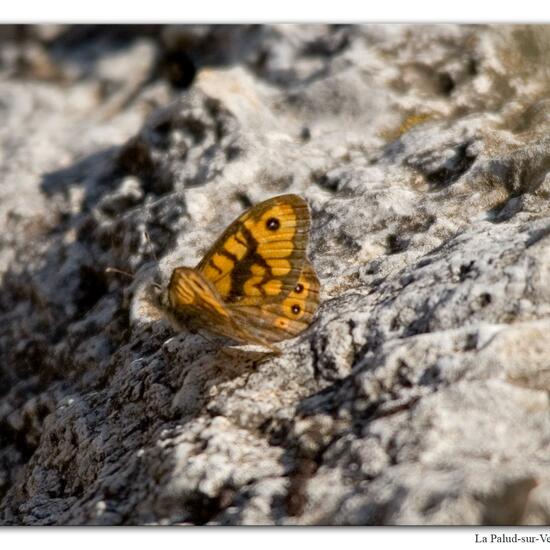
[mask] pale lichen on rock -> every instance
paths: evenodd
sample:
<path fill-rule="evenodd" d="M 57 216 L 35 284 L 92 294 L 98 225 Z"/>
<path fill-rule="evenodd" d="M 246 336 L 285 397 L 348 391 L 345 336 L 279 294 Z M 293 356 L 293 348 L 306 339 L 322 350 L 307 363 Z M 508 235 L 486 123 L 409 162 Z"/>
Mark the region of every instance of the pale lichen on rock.
<path fill-rule="evenodd" d="M 1 97 L 0 282 L 0 523 L 5 524 L 529 524 L 550 522 L 548 363 L 550 320 L 550 121 L 548 49 L 550 30 L 545 26 L 374 25 L 238 25 L 234 26 L 38 27 L 2 31 L 0 47 Z M 313 210 L 310 255 L 322 282 L 322 303 L 315 321 L 305 333 L 282 344 L 282 356 L 265 358 L 255 350 L 223 347 L 188 333 L 174 334 L 147 305 L 147 286 L 179 264 L 193 265 L 228 223 L 252 204 L 287 191 L 304 195 Z M 134 281 L 104 270 L 109 266 L 137 274 Z"/>

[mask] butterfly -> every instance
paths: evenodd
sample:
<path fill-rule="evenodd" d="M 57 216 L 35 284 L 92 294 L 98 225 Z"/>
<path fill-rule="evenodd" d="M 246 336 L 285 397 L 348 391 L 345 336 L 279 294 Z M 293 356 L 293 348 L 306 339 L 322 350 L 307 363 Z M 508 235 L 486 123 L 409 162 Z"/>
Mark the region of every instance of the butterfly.
<path fill-rule="evenodd" d="M 164 314 L 176 329 L 205 330 L 241 343 L 258 344 L 279 352 L 273 343 L 296 336 L 309 326 L 319 303 L 320 284 L 314 269 L 306 255 L 311 220 L 307 202 L 298 195 L 289 194 L 274 197 L 252 207 L 231 223 L 201 260 L 196 267 L 178 267 L 173 270 L 168 284 L 161 292 L 159 298 Z"/>

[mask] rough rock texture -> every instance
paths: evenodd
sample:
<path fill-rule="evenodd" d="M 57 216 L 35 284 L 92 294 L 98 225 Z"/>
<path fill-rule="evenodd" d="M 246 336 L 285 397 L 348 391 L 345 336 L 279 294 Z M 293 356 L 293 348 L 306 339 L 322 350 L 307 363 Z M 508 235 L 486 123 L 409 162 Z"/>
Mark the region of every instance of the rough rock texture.
<path fill-rule="evenodd" d="M 0 31 L 0 523 L 7 524 L 529 524 L 550 522 L 550 64 L 550 28 L 544 27 L 274 25 L 270 26 L 124 27 L 2 27 Z M 147 308 L 147 289 L 157 273 L 165 279 L 175 264 L 193 265 L 221 230 L 248 205 L 285 192 L 301 193 L 310 202 L 313 218 L 310 255 L 322 282 L 322 303 L 315 322 L 303 335 L 282 344 L 283 355 L 272 357 L 245 346 L 224 346 L 187 333 L 175 334 Z M 137 273 L 134 282 L 104 270 L 109 266 Z"/>

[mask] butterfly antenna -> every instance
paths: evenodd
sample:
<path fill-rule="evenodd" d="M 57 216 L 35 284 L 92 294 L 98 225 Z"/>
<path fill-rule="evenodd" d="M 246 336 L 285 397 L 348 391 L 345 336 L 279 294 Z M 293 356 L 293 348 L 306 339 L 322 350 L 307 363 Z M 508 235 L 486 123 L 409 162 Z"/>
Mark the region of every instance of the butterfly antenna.
<path fill-rule="evenodd" d="M 210 343 L 213 348 L 213 351 L 218 351 L 230 358 L 233 358 L 231 354 L 230 354 L 222 347 L 213 340 L 206 336 L 204 332 L 199 330 L 197 333 L 200 336 L 209 343 Z"/>
<path fill-rule="evenodd" d="M 205 333 L 199 330 L 198 332 L 197 330 L 197 334 L 209 343 L 214 347 L 220 347 L 218 346 L 217 346 L 216 342 L 215 342 L 207 336 L 206 337 Z"/>
<path fill-rule="evenodd" d="M 109 267 L 105 269 L 105 273 L 116 273 L 127 276 L 131 279 L 135 279 L 135 274 L 130 273 L 113 267 Z M 149 252 L 157 264 L 158 260 L 154 251 L 150 237 L 147 231 L 143 231 L 148 244 Z M 162 288 L 157 283 L 153 284 L 160 289 Z"/>
<path fill-rule="evenodd" d="M 116 273 L 124 275 L 132 279 L 135 279 L 135 275 L 125 271 L 116 268 L 110 267 L 105 268 L 105 273 Z"/>

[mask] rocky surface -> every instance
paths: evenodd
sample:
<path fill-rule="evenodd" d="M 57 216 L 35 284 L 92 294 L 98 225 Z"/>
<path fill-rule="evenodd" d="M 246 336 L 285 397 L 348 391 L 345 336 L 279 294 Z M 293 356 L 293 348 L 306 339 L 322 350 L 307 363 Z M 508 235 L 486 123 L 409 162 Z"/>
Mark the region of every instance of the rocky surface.
<path fill-rule="evenodd" d="M 535 524 L 550 522 L 550 99 L 550 30 L 546 27 L 272 25 L 268 26 L 124 27 L 2 27 L 0 50 L 0 523 L 7 524 Z M 322 304 L 313 326 L 300 337 L 282 343 L 283 355 L 272 357 L 242 346 L 225 347 L 190 334 L 176 334 L 147 307 L 147 287 L 157 274 L 165 278 L 175 264 L 194 264 L 221 230 L 248 205 L 286 191 L 302 194 L 310 202 L 313 218 L 310 255 L 322 281 Z M 108 266 L 136 273 L 134 281 L 104 271 Z"/>

